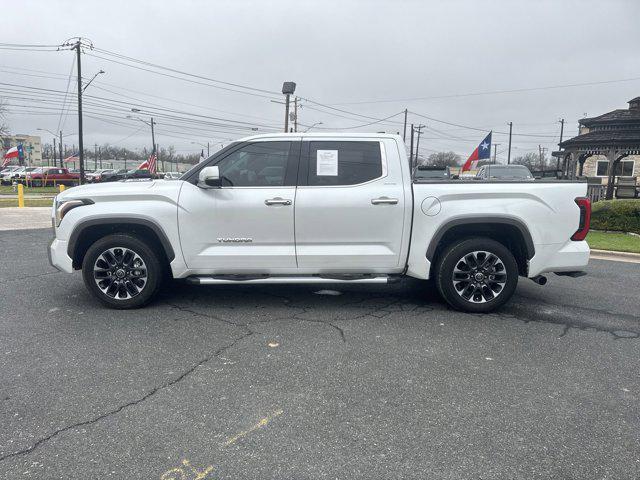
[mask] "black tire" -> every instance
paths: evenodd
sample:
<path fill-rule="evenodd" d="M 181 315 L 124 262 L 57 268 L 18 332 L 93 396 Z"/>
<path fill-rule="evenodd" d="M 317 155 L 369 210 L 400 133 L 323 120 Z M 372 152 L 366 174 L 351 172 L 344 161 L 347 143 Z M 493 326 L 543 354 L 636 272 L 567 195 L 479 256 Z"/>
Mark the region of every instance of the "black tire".
<path fill-rule="evenodd" d="M 501 306 L 509 300 L 515 291 L 518 281 L 518 266 L 513 254 L 502 244 L 489 238 L 480 237 L 464 239 L 453 243 L 447 246 L 440 256 L 435 268 L 435 277 L 438 290 L 445 301 L 455 309 L 473 313 L 484 313 L 492 311 Z"/>
<path fill-rule="evenodd" d="M 118 309 L 130 309 L 142 307 L 151 301 L 157 293 L 162 283 L 165 269 L 158 255 L 140 238 L 125 234 L 112 234 L 99 239 L 89 248 L 84 257 L 82 266 L 83 278 L 86 287 L 98 300 L 108 307 Z"/>

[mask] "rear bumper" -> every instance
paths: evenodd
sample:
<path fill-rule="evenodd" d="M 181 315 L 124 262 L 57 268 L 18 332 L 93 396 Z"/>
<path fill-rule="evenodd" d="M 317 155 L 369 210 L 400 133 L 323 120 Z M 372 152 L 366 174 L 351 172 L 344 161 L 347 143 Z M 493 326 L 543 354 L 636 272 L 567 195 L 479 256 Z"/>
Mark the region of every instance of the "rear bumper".
<path fill-rule="evenodd" d="M 586 241 L 573 241 L 569 240 L 564 244 L 535 245 L 536 253 L 534 257 L 529 261 L 529 268 L 528 277 L 533 277 L 548 272 L 568 272 L 583 271 L 588 264 L 590 253 L 590 249 Z"/>
<path fill-rule="evenodd" d="M 48 255 L 51 265 L 61 271 L 68 273 L 72 273 L 73 271 L 72 259 L 67 255 L 67 248 L 68 242 L 54 238 L 48 248 Z"/>

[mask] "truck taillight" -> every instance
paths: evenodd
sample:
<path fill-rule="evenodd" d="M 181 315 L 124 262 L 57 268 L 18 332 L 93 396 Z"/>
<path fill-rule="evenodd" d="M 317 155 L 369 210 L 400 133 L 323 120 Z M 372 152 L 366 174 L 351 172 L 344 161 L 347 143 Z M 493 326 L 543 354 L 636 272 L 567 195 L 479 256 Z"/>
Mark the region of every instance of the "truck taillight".
<path fill-rule="evenodd" d="M 580 197 L 575 199 L 575 202 L 578 206 L 580 210 L 579 227 L 577 231 L 573 235 L 570 240 L 579 241 L 584 240 L 588 233 L 590 228 L 591 207 L 591 203 L 588 197 Z"/>

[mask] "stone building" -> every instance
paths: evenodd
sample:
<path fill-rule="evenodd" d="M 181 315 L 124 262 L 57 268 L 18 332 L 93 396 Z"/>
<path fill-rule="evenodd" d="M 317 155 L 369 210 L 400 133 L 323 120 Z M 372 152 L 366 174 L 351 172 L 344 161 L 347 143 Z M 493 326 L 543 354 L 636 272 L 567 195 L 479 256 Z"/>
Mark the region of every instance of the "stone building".
<path fill-rule="evenodd" d="M 42 161 L 42 148 L 40 136 L 36 136 L 21 134 L 14 135 L 8 135 L 2 136 L 0 147 L 0 158 L 2 158 L 8 149 L 23 144 L 24 154 L 24 163 L 28 165 L 35 164 L 41 165 Z"/>
<path fill-rule="evenodd" d="M 561 150 L 552 154 L 562 160 L 562 168 L 564 176 L 570 178 L 577 176 L 584 176 L 602 179 L 602 183 L 607 185 L 607 198 L 613 198 L 613 190 L 616 178 L 620 177 L 637 179 L 640 175 L 640 96 L 628 101 L 629 108 L 625 109 L 617 109 L 599 116 L 579 120 L 579 135 L 564 141 L 560 145 Z"/>

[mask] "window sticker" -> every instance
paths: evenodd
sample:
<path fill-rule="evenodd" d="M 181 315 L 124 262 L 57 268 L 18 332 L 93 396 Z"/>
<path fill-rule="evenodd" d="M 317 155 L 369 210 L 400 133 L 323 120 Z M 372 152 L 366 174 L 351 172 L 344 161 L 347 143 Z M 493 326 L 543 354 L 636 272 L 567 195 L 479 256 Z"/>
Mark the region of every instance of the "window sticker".
<path fill-rule="evenodd" d="M 316 176 L 338 176 L 338 150 L 317 150 L 317 161 Z"/>

